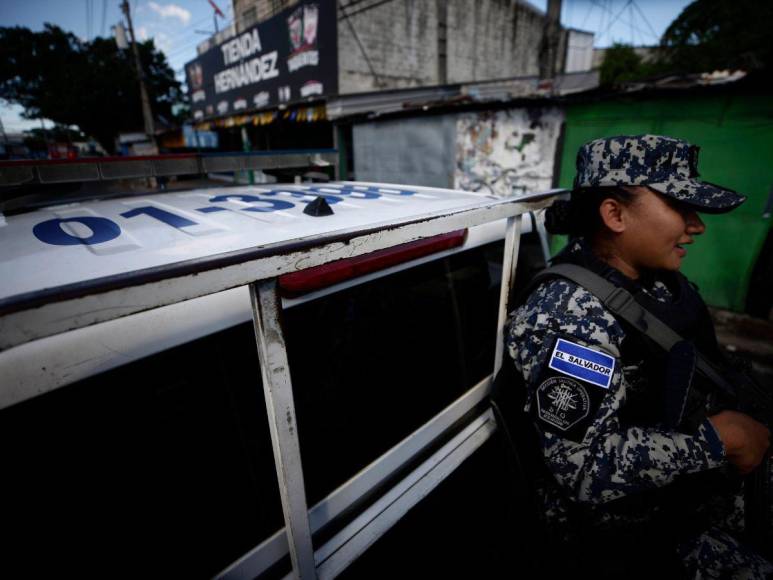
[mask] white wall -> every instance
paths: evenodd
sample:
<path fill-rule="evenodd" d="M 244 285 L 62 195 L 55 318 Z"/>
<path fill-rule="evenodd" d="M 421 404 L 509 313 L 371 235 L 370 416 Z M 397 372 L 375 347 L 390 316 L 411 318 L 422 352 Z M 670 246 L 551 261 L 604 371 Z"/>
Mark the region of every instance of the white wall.
<path fill-rule="evenodd" d="M 593 63 L 593 50 L 594 34 L 570 29 L 567 33 L 567 51 L 565 69 L 566 73 L 590 71 Z"/>

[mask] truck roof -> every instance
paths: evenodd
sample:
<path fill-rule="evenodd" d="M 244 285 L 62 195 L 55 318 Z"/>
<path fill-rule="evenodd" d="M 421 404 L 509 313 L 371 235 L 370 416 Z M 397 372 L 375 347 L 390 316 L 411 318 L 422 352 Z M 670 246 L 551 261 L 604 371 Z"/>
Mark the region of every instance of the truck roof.
<path fill-rule="evenodd" d="M 49 207 L 29 213 L 8 216 L 0 230 L 0 350 L 51 335 L 301 271 L 310 268 L 448 234 L 470 232 L 489 224 L 545 207 L 560 190 L 502 199 L 460 191 L 366 183 L 343 183 L 234 188 L 131 197 Z M 315 218 L 304 213 L 305 203 L 322 198 L 333 208 L 329 215 Z"/>
<path fill-rule="evenodd" d="M 255 248 L 273 248 L 276 252 L 306 239 L 374 227 L 387 223 L 398 223 L 417 216 L 458 209 L 478 203 L 487 197 L 479 194 L 434 188 L 365 183 L 338 182 L 325 184 L 301 184 L 229 187 L 123 197 L 53 206 L 26 213 L 5 216 L 0 228 L 0 304 L 18 296 L 152 268 L 157 268 Z M 315 218 L 303 212 L 309 203 L 322 197 L 334 213 Z"/>
<path fill-rule="evenodd" d="M 1 408 L 167 348 L 250 319 L 253 315 L 247 285 L 337 261 L 343 262 L 403 244 L 432 242 L 448 232 L 465 231 L 461 245 L 417 258 L 406 255 L 405 261 L 284 302 L 288 306 L 461 250 L 504 238 L 506 219 L 547 206 L 559 190 L 506 199 L 443 189 L 346 182 L 321 185 L 231 187 L 73 203 L 0 218 L 0 364 L 7 371 L 0 397 Z M 327 200 L 334 214 L 316 218 L 302 211 L 320 195 Z M 522 222 L 522 232 L 531 229 L 531 219 Z"/>

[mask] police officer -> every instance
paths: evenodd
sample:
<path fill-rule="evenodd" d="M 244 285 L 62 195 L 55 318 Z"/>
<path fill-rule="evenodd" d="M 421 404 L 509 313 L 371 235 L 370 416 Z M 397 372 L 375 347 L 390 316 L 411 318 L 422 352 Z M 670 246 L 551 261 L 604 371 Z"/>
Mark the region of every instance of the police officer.
<path fill-rule="evenodd" d="M 598 575 L 680 575 L 697 578 L 773 578 L 773 565 L 737 539 L 743 534 L 741 477 L 758 467 L 769 445 L 769 429 L 749 415 L 722 406 L 715 397 L 699 397 L 697 412 L 694 395 L 697 378 L 688 357 L 660 349 L 606 309 L 594 294 L 569 279 L 558 277 L 541 282 L 511 317 L 507 338 L 509 353 L 526 386 L 526 410 L 534 424 L 546 475 L 538 484 L 550 540 L 563 554 L 570 545 L 577 551 L 576 557 Z M 697 148 L 684 141 L 661 136 L 645 135 L 599 139 L 583 145 L 578 153 L 575 185 L 570 202 L 552 207 L 549 217 L 554 233 L 570 233 L 570 244 L 553 262 L 581 265 L 632 294 L 685 340 L 685 345 L 716 361 L 722 357 L 707 310 L 696 290 L 678 271 L 689 247 L 707 228 L 697 213 L 725 213 L 743 203 L 743 195 L 697 180 Z"/>

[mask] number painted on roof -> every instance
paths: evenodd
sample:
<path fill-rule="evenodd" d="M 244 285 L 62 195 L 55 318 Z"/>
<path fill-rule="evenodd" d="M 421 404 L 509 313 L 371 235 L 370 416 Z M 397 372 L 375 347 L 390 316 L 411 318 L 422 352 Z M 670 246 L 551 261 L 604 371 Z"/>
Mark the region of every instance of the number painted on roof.
<path fill-rule="evenodd" d="M 90 216 L 78 216 L 76 217 L 58 218 L 47 220 L 37 224 L 33 228 L 33 234 L 41 241 L 48 244 L 64 246 L 81 244 L 92 245 L 109 241 L 121 235 L 121 228 L 114 222 L 106 218 Z M 67 223 L 78 223 L 92 231 L 90 236 L 82 236 L 66 231 L 62 225 Z"/>
<path fill-rule="evenodd" d="M 311 194 L 327 196 L 332 194 L 349 196 L 353 198 L 364 199 L 376 199 L 381 197 L 381 194 L 374 191 L 356 190 L 350 187 L 329 187 L 320 186 L 316 187 L 310 187 L 307 191 Z"/>
<path fill-rule="evenodd" d="M 341 188 L 346 191 L 349 191 L 359 193 L 373 193 L 404 196 L 411 196 L 417 193 L 416 191 L 372 186 L 356 186 L 346 185 Z"/>
<path fill-rule="evenodd" d="M 338 195 L 343 195 L 361 199 L 377 199 L 385 195 L 412 196 L 417 192 L 410 190 L 397 189 L 369 186 L 333 185 L 321 185 L 309 187 L 309 191 L 318 192 L 326 194 L 332 193 Z"/>
<path fill-rule="evenodd" d="M 153 206 L 142 206 L 120 214 L 122 217 L 129 218 L 135 217 L 139 215 L 147 215 L 175 228 L 197 225 L 197 223 L 186 218 Z"/>
<path fill-rule="evenodd" d="M 261 203 L 268 204 L 268 206 L 254 206 L 242 208 L 243 211 L 262 212 L 270 212 L 293 208 L 294 204 L 288 201 L 272 199 L 265 199 L 257 196 L 245 194 L 228 194 L 211 197 L 209 201 L 213 203 L 236 200 L 251 203 Z"/>
<path fill-rule="evenodd" d="M 343 198 L 327 193 L 318 193 L 315 191 L 305 190 L 301 191 L 297 191 L 286 189 L 279 189 L 261 192 L 264 195 L 274 196 L 280 194 L 289 195 L 296 198 L 300 198 L 303 203 L 308 203 L 312 202 L 314 197 L 323 197 L 331 205 L 343 201 Z"/>
<path fill-rule="evenodd" d="M 240 201 L 251 205 L 238 209 L 250 212 L 272 212 L 293 208 L 296 204 L 274 197 L 281 194 L 299 198 L 304 203 L 309 203 L 315 196 L 323 197 L 330 205 L 344 201 L 344 196 L 354 199 L 377 199 L 385 195 L 412 196 L 417 191 L 372 186 L 332 185 L 319 185 L 304 188 L 303 190 L 281 189 L 261 191 L 261 197 L 247 194 L 228 194 L 215 196 L 209 199 L 210 203 L 233 201 Z M 92 245 L 110 241 L 120 236 L 122 231 L 117 223 L 107 218 L 91 216 L 78 216 L 46 220 L 33 226 L 33 234 L 43 243 L 62 246 L 83 244 Z M 145 215 L 177 229 L 198 225 L 198 222 L 154 206 L 141 206 L 120 214 L 123 218 L 130 219 L 140 215 Z M 90 230 L 91 235 L 81 235 L 72 227 L 66 228 L 67 223 L 79 224 Z M 210 213 L 218 211 L 228 211 L 228 208 L 213 205 L 206 208 L 196 208 L 200 213 Z"/>

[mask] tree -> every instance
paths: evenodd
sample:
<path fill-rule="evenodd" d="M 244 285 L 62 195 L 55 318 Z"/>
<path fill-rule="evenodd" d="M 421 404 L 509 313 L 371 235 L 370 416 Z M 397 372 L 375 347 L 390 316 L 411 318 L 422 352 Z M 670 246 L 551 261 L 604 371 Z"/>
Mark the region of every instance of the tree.
<path fill-rule="evenodd" d="M 634 50 L 632 46 L 616 43 L 605 51 L 604 58 L 600 70 L 600 82 L 602 86 L 610 86 L 621 82 L 633 80 L 639 78 L 642 74 L 642 59 Z"/>
<path fill-rule="evenodd" d="M 752 70 L 769 68 L 773 62 L 773 35 L 770 30 L 773 23 L 773 2 L 756 0 L 696 0 L 687 6 L 668 28 L 661 39 L 664 60 L 672 70 L 680 72 L 708 72 L 720 69 L 737 69 Z"/>
<path fill-rule="evenodd" d="M 125 131 L 142 131 L 143 123 L 139 88 L 130 53 L 117 48 L 113 39 L 97 38 L 90 42 L 83 42 L 74 35 L 54 25 L 46 24 L 44 30 L 37 33 L 21 27 L 0 27 L 0 44 L 3 48 L 4 56 L 0 61 L 0 98 L 19 104 L 26 110 L 22 115 L 29 119 L 47 118 L 63 126 L 77 125 L 81 131 L 95 138 L 108 151 L 114 151 L 116 135 Z M 181 88 L 163 54 L 155 49 L 153 42 L 149 40 L 138 44 L 140 59 L 146 75 L 147 87 L 154 116 L 173 120 L 172 107 L 183 99 Z"/>

